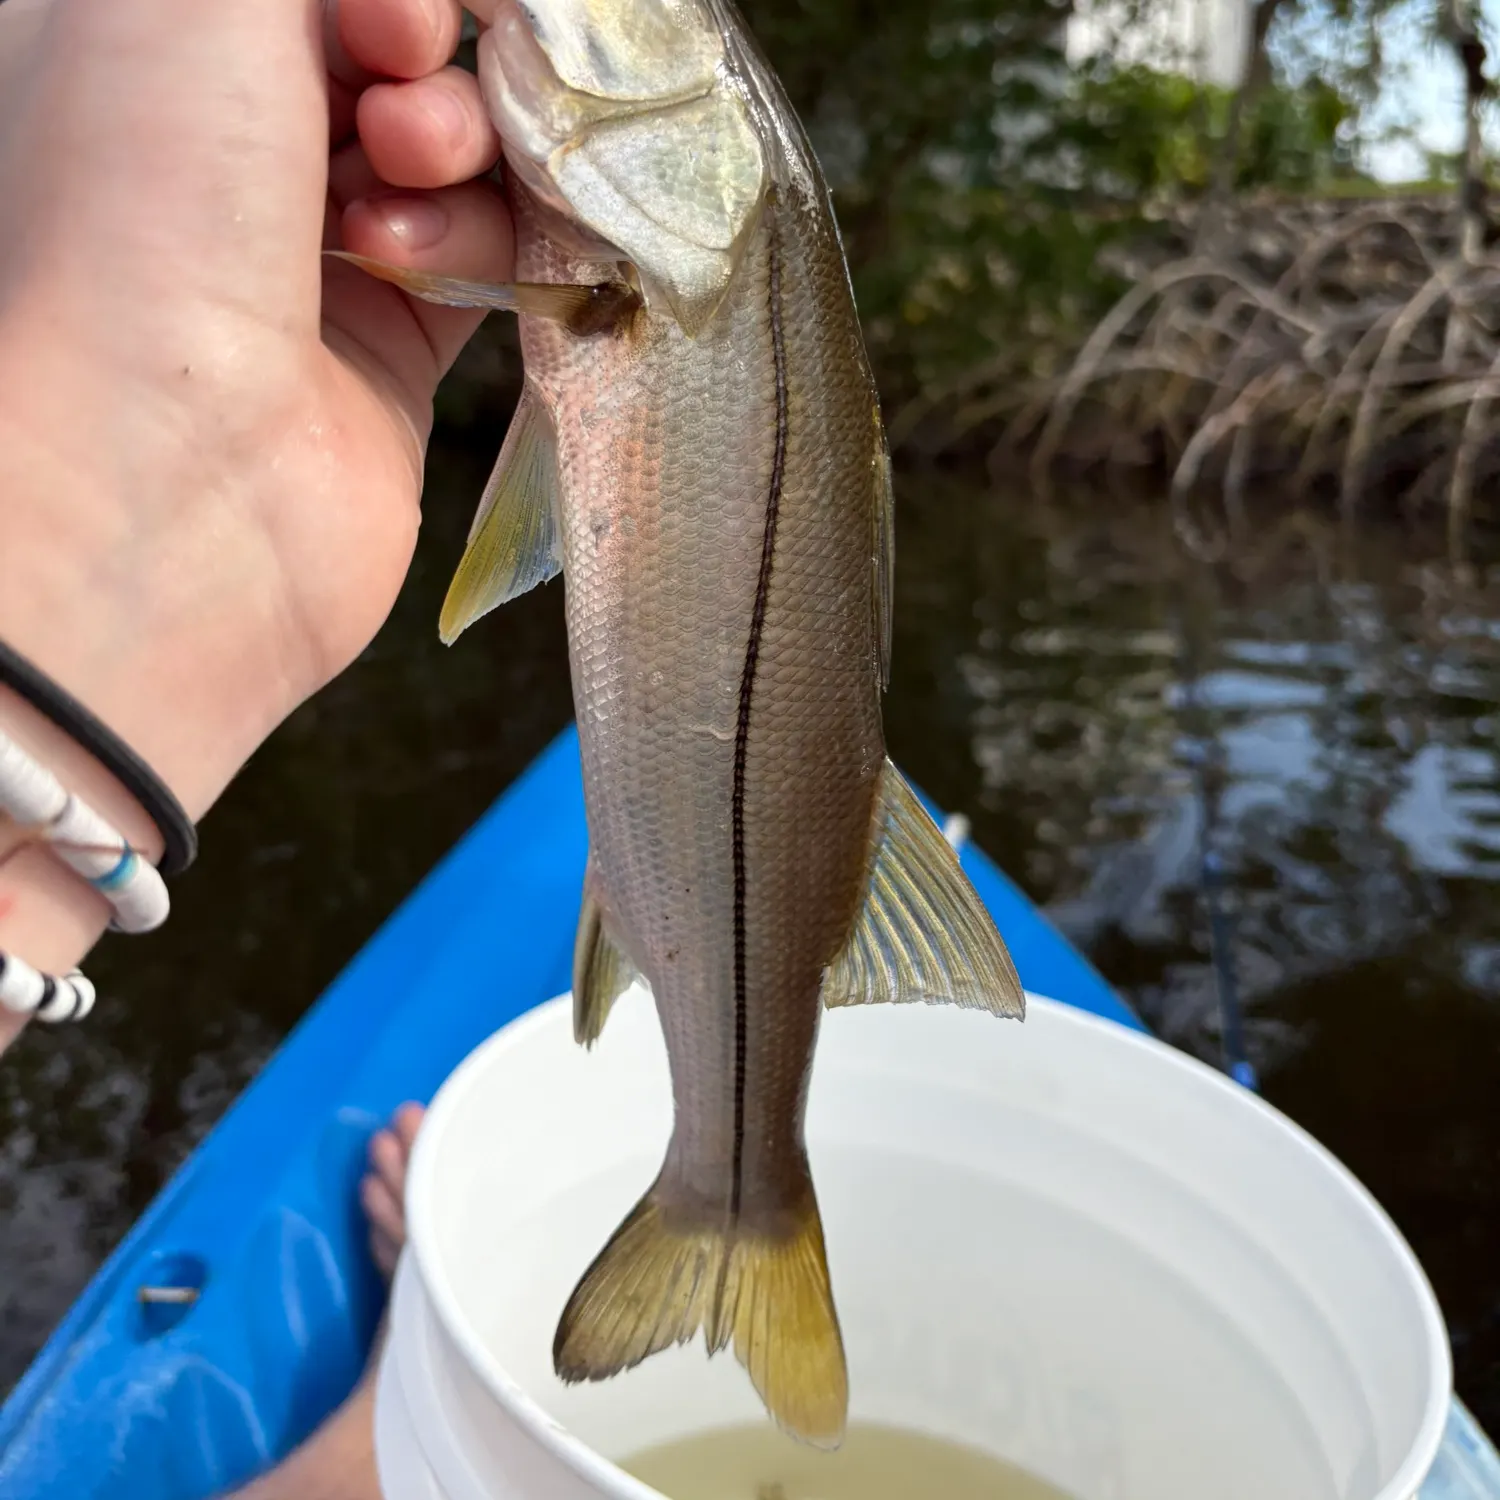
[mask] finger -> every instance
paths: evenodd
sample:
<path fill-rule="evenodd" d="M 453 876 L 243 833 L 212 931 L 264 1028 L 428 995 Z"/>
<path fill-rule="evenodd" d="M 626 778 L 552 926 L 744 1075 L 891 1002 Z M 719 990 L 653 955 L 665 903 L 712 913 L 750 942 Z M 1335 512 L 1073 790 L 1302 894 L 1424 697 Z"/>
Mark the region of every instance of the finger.
<path fill-rule="evenodd" d="M 414 80 L 439 69 L 453 57 L 460 39 L 461 13 L 457 0 L 339 0 L 339 34 L 346 55 L 373 75 Z"/>
<path fill-rule="evenodd" d="M 464 7 L 475 19 L 481 28 L 486 28 L 492 25 L 494 14 L 498 6 L 498 0 L 465 0 Z"/>
<path fill-rule="evenodd" d="M 439 188 L 465 181 L 489 170 L 499 158 L 500 142 L 481 97 L 476 78 L 462 69 L 451 67 L 414 82 L 375 84 L 360 99 L 357 115 L 359 137 L 371 164 L 383 180 L 396 187 Z"/>
<path fill-rule="evenodd" d="M 343 216 L 342 241 L 346 249 L 370 258 L 475 279 L 507 282 L 514 275 L 514 231 L 508 207 L 491 183 L 472 182 L 426 194 L 402 193 L 362 199 L 350 205 Z M 483 318 L 481 313 L 437 307 L 411 298 L 344 263 L 333 262 L 326 271 L 324 315 L 330 330 L 355 346 L 340 345 L 340 352 L 376 365 L 394 378 L 410 403 L 406 414 L 424 431 L 435 386 Z"/>

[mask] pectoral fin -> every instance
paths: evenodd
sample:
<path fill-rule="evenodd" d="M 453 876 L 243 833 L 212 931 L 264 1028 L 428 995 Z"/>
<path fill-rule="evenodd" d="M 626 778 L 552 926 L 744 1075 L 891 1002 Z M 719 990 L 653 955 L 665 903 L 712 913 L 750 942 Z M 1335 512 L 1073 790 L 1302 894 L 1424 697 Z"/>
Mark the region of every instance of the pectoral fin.
<path fill-rule="evenodd" d="M 614 1001 L 640 976 L 631 961 L 611 936 L 605 924 L 600 900 L 597 873 L 591 862 L 586 873 L 581 913 L 575 944 L 573 978 L 574 1040 L 588 1048 L 599 1038 Z"/>
<path fill-rule="evenodd" d="M 556 575 L 561 569 L 557 515 L 558 480 L 555 437 L 545 408 L 529 385 L 525 386 L 493 472 L 480 501 L 464 553 L 449 588 L 440 616 L 439 633 L 444 644 L 452 644 L 461 632 L 491 610 Z"/>
<path fill-rule="evenodd" d="M 825 975 L 823 997 L 828 1007 L 884 1002 L 926 1001 L 950 1003 L 1015 1018 L 1024 1017 L 1024 994 L 1016 970 L 990 916 L 959 865 L 957 855 L 889 759 L 881 774 L 874 827 L 876 840 L 865 904 L 848 944 Z"/>
<path fill-rule="evenodd" d="M 608 282 L 592 285 L 518 282 L 507 284 L 474 281 L 389 264 L 344 251 L 326 251 L 328 255 L 349 262 L 374 277 L 387 282 L 424 301 L 451 308 L 516 312 L 555 321 L 579 335 L 605 331 L 639 305 L 639 295 L 622 283 Z"/>

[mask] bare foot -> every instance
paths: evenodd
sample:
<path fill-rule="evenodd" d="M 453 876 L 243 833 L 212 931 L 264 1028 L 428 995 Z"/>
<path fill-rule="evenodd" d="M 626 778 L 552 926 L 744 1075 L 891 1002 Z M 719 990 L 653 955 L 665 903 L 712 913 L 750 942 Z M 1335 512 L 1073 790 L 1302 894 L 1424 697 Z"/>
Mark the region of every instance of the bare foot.
<path fill-rule="evenodd" d="M 370 1170 L 361 1181 L 360 1202 L 370 1227 L 370 1247 L 373 1258 L 388 1283 L 394 1274 L 397 1260 L 406 1240 L 404 1201 L 407 1168 L 417 1132 L 425 1112 L 421 1105 L 406 1103 L 396 1110 L 388 1127 L 379 1131 L 372 1137 L 369 1152 Z"/>
<path fill-rule="evenodd" d="M 364 1374 L 345 1402 L 287 1459 L 244 1489 L 235 1492 L 231 1500 L 382 1500 L 374 1462 L 373 1432 L 374 1375 L 384 1334 L 383 1321 Z M 406 1103 L 393 1114 L 390 1124 L 372 1136 L 369 1151 L 370 1169 L 360 1183 L 360 1201 L 369 1225 L 371 1254 L 388 1283 L 406 1239 L 404 1196 L 407 1166 L 424 1110 L 419 1104 Z"/>

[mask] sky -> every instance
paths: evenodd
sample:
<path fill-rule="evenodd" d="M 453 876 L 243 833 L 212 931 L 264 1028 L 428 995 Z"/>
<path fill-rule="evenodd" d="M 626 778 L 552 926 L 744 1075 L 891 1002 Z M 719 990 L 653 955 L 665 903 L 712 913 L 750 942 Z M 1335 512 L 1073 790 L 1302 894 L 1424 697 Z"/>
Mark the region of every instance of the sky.
<path fill-rule="evenodd" d="M 1461 75 L 1450 50 L 1427 41 L 1435 0 L 1397 0 L 1381 22 L 1383 92 L 1364 123 L 1366 140 L 1358 165 L 1381 179 L 1394 182 L 1418 180 L 1428 175 L 1427 151 L 1451 153 L 1461 148 L 1464 128 Z M 1075 0 L 1075 13 L 1068 29 L 1068 53 L 1075 59 L 1107 49 L 1118 58 L 1163 67 L 1183 67 L 1186 56 L 1197 58 L 1189 70 L 1229 87 L 1240 76 L 1251 0 L 1145 0 L 1143 16 L 1140 0 Z M 1272 34 L 1272 48 L 1285 76 L 1296 82 L 1314 71 L 1337 77 L 1335 52 L 1347 36 L 1329 23 L 1325 0 L 1303 0 L 1290 24 L 1280 16 Z M 1500 81 L 1500 0 L 1480 0 L 1483 35 L 1493 51 L 1488 73 Z M 1500 147 L 1500 109 L 1484 124 L 1490 150 Z M 1409 139 L 1379 139 L 1394 127 L 1405 127 Z"/>
<path fill-rule="evenodd" d="M 1388 141 L 1369 148 L 1361 164 L 1374 175 L 1388 181 L 1414 180 L 1426 174 L 1424 148 L 1446 152 L 1458 151 L 1463 141 L 1462 86 L 1458 65 L 1448 50 L 1429 46 L 1422 33 L 1425 16 L 1430 12 L 1431 0 L 1402 0 L 1384 21 L 1383 50 L 1390 75 L 1371 121 L 1376 126 L 1408 125 L 1417 139 L 1413 142 Z M 1500 0 L 1481 0 L 1484 33 L 1492 51 L 1489 75 L 1500 76 Z M 1320 26 L 1314 14 L 1295 41 L 1312 56 L 1328 47 L 1328 29 Z M 1496 120 L 1489 120 L 1486 135 L 1493 148 L 1497 137 Z"/>

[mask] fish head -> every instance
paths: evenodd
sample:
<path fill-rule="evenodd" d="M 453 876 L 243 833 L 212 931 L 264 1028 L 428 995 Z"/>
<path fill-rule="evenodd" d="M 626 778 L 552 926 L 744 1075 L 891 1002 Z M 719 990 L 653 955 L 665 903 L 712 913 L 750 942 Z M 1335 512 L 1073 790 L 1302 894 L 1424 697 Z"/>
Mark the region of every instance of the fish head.
<path fill-rule="evenodd" d="M 766 194 L 767 156 L 749 99 L 728 65 L 725 36 L 707 0 L 499 0 L 492 25 L 479 40 L 478 71 L 485 102 L 503 141 L 507 165 L 544 211 L 550 229 L 576 252 L 633 263 L 648 307 L 665 309 L 691 337 L 706 325 L 727 293 Z"/>

